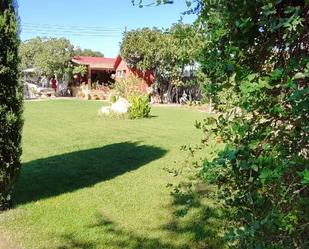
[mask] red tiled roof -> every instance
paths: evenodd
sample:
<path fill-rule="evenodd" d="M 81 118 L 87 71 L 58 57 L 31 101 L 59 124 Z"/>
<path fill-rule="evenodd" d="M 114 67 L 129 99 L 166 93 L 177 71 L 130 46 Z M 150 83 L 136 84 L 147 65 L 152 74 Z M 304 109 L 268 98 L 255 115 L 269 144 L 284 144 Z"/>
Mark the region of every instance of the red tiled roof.
<path fill-rule="evenodd" d="M 88 65 L 91 67 L 104 67 L 113 69 L 116 61 L 116 58 L 97 57 L 81 56 L 75 56 L 77 57 L 73 57 L 72 61 L 78 64 L 87 65 Z"/>

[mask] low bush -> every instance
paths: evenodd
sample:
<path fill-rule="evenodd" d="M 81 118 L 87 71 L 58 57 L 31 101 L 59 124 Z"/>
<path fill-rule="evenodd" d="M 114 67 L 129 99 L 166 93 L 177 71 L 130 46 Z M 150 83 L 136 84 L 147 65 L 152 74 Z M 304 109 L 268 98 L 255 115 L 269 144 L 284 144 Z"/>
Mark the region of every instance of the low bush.
<path fill-rule="evenodd" d="M 113 103 L 115 103 L 118 99 L 119 98 L 115 95 L 112 95 L 110 98 L 110 102 Z"/>
<path fill-rule="evenodd" d="M 138 88 L 139 80 L 137 77 L 133 76 L 128 76 L 130 77 L 126 78 L 117 79 L 114 85 L 114 88 L 116 92 L 117 92 L 119 96 L 124 98 L 128 100 L 129 96 L 138 95 L 142 95 L 142 93 L 139 87 Z"/>
<path fill-rule="evenodd" d="M 151 108 L 149 104 L 149 99 L 147 95 L 133 95 L 128 98 L 131 105 L 130 109 L 129 107 L 128 115 L 130 119 L 135 119 L 149 117 L 149 114 L 151 110 Z"/>

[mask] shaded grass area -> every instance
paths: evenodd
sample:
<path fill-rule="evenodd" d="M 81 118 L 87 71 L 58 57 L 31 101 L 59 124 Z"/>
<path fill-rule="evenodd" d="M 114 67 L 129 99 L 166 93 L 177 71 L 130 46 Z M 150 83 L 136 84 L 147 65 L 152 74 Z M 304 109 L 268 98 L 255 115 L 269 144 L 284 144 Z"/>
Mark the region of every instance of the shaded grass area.
<path fill-rule="evenodd" d="M 184 226 L 176 222 L 167 225 L 161 228 L 175 238 L 176 238 L 180 235 L 187 235 L 189 232 L 192 236 L 191 240 L 196 242 L 176 246 L 174 242 L 169 242 L 163 241 L 158 238 L 145 237 L 136 235 L 134 232 L 128 232 L 123 230 L 116 224 L 107 218 L 97 214 L 97 220 L 95 223 L 85 227 L 85 233 L 92 231 L 99 239 L 90 241 L 79 236 L 73 233 L 71 234 L 62 234 L 58 235 L 63 244 L 56 249 L 67 249 L 76 248 L 81 249 L 104 248 L 108 248 L 149 249 L 164 248 L 177 249 L 200 248 L 223 248 L 224 246 L 221 240 L 213 229 L 218 228 L 215 220 L 218 221 L 218 213 L 212 209 L 208 208 L 198 213 L 195 217 L 196 221 L 193 221 L 191 216 L 191 222 L 187 222 Z M 101 234 L 106 234 L 103 240 Z"/>
<path fill-rule="evenodd" d="M 107 180 L 130 171 L 135 170 L 144 165 L 163 156 L 166 152 L 165 150 L 157 147 L 144 145 L 137 145 L 139 143 L 123 142 L 104 146 L 105 147 L 74 152 L 48 158 L 35 160 L 24 164 L 23 174 L 19 181 L 15 192 L 14 199 L 16 205 L 39 200 L 59 195 L 65 193 L 72 192 L 79 189 L 92 186 L 97 183 Z M 30 178 L 32 184 L 28 184 Z"/>
<path fill-rule="evenodd" d="M 194 242 L 194 248 L 226 248 L 224 237 L 225 218 L 228 217 L 228 212 L 220 205 L 213 200 L 208 196 L 213 194 L 215 190 L 214 186 L 207 185 L 202 182 L 194 183 L 195 187 L 188 189 L 183 189 L 179 191 L 173 191 L 173 200 L 171 204 L 173 208 L 173 215 L 171 221 L 164 226 L 165 229 L 171 231 L 176 234 L 190 234 L 190 240 Z"/>
<path fill-rule="evenodd" d="M 0 229 L 8 240 L 26 249 L 76 249 L 127 248 L 131 249 L 144 248 L 148 249 L 163 248 L 179 249 L 188 248 L 220 248 L 224 247 L 219 231 L 222 226 L 222 213 L 207 197 L 195 202 L 196 206 L 187 207 L 189 196 L 170 196 L 170 189 L 166 187 L 168 183 L 177 183 L 179 179 L 174 178 L 163 169 L 167 167 L 179 167 L 187 155 L 178 148 L 185 144 L 195 144 L 199 142 L 200 134 L 194 127 L 194 121 L 203 119 L 205 114 L 181 108 L 153 108 L 152 113 L 153 118 L 141 120 L 109 119 L 98 116 L 97 110 L 102 106 L 102 102 L 66 101 L 26 102 L 25 111 L 25 124 L 23 140 L 23 168 L 14 193 L 15 208 L 0 215 Z"/>

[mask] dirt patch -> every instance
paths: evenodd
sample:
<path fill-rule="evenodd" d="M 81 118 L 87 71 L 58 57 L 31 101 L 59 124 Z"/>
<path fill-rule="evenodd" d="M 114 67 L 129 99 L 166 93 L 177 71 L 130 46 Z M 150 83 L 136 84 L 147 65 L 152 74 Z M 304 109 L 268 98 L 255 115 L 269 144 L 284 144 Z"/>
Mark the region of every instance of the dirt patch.
<path fill-rule="evenodd" d="M 5 237 L 1 231 L 0 232 L 0 249 L 21 249 L 18 247 L 14 246 L 5 239 Z"/>

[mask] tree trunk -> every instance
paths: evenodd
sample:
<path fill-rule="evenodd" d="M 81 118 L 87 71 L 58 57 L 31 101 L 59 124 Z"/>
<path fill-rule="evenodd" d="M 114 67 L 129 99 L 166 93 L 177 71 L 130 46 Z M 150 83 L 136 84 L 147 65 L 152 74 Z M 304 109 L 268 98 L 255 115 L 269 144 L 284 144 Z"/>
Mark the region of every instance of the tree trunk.
<path fill-rule="evenodd" d="M 167 92 L 167 101 L 168 103 L 172 103 L 172 95 L 173 85 L 171 84 L 169 84 L 167 90 L 166 94 Z"/>
<path fill-rule="evenodd" d="M 164 95 L 163 84 L 162 83 L 158 85 L 160 86 L 159 89 L 160 103 L 163 104 L 164 100 Z"/>
<path fill-rule="evenodd" d="M 210 97 L 209 104 L 209 106 L 208 113 L 212 113 L 212 97 Z"/>

